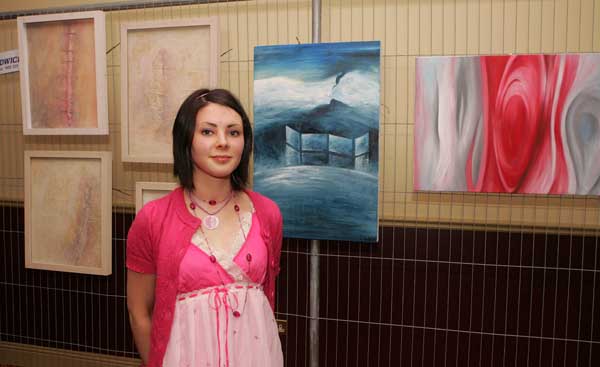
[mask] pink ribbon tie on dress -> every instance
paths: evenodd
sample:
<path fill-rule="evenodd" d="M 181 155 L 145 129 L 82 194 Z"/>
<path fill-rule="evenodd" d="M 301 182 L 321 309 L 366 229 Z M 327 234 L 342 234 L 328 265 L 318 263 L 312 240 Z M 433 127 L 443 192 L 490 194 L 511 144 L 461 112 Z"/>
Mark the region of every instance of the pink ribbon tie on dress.
<path fill-rule="evenodd" d="M 225 356 L 226 362 L 225 366 L 229 367 L 228 333 L 229 321 L 229 310 L 232 310 L 235 317 L 239 317 L 241 313 L 237 310 L 239 306 L 239 301 L 237 295 L 234 293 L 230 293 L 228 287 L 215 287 L 210 291 L 211 295 L 208 299 L 210 307 L 215 310 L 217 323 L 216 328 L 217 339 L 219 354 L 219 367 L 221 367 L 221 352 L 220 324 L 219 311 L 221 306 L 225 306 Z M 235 307 L 232 307 L 230 296 L 232 296 L 235 303 Z M 211 303 L 212 298 L 212 305 Z"/>
<path fill-rule="evenodd" d="M 209 304 L 209 307 L 215 311 L 216 317 L 216 330 L 219 355 L 219 367 L 223 367 L 222 363 L 221 348 L 220 325 L 220 320 L 219 315 L 221 307 L 225 307 L 225 363 L 224 367 L 230 367 L 228 341 L 229 316 L 230 310 L 235 318 L 242 316 L 239 310 L 239 300 L 237 294 L 229 291 L 232 289 L 246 289 L 246 293 L 250 289 L 262 289 L 262 286 L 255 284 L 248 284 L 244 285 L 238 284 L 231 284 L 228 286 L 217 286 L 204 290 L 198 290 L 179 295 L 178 299 L 179 301 L 195 297 L 199 294 L 204 295 L 208 295 L 207 299 Z"/>

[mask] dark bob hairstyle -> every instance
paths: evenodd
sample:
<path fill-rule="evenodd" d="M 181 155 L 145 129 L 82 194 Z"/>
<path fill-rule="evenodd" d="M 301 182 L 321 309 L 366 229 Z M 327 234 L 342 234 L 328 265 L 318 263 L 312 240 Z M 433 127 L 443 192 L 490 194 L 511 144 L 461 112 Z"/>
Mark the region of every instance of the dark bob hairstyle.
<path fill-rule="evenodd" d="M 181 186 L 190 191 L 194 189 L 193 175 L 194 165 L 191 152 L 193 139 L 196 127 L 196 118 L 199 111 L 210 103 L 217 104 L 231 108 L 241 116 L 243 128 L 244 144 L 241 160 L 237 168 L 232 172 L 230 180 L 233 190 L 243 190 L 247 185 L 249 160 L 252 149 L 253 135 L 249 119 L 239 100 L 230 92 L 224 89 L 199 89 L 190 94 L 182 104 L 176 116 L 172 132 L 173 140 L 174 174 L 179 180 Z"/>

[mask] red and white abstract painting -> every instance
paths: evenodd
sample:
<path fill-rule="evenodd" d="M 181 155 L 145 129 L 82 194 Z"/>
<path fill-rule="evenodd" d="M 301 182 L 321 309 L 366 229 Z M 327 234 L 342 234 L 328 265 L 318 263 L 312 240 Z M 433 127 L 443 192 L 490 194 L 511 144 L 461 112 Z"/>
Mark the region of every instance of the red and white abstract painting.
<path fill-rule="evenodd" d="M 529 55 L 417 58 L 416 66 L 414 165 L 414 190 L 516 193 L 600 195 L 600 54 L 557 54 L 553 55 Z"/>

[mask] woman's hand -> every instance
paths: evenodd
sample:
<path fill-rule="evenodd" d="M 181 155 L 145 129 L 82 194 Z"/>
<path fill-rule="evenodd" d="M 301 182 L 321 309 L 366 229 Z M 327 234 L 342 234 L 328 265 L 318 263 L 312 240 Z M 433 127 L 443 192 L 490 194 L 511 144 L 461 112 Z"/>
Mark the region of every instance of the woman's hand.
<path fill-rule="evenodd" d="M 152 312 L 154 304 L 154 297 L 156 276 L 153 274 L 148 274 L 138 273 L 128 269 L 127 274 L 127 305 L 129 313 L 129 319 L 136 346 L 144 364 L 147 364 L 150 348 L 152 317 Z"/>

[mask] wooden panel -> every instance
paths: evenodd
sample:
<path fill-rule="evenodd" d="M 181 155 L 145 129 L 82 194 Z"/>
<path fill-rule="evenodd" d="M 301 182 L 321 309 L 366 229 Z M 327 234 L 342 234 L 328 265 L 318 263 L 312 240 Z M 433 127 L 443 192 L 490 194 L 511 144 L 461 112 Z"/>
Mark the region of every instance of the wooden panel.
<path fill-rule="evenodd" d="M 480 11 L 479 7 L 480 3 L 476 2 L 469 1 L 467 4 L 467 9 L 466 18 L 461 18 L 456 21 L 464 21 L 467 27 L 466 36 L 467 50 L 467 54 L 474 55 L 479 53 L 480 45 L 480 34 L 481 30 L 480 25 Z"/>
<path fill-rule="evenodd" d="M 52 348 L 6 342 L 0 342 L 0 366 L 7 364 L 18 366 L 34 366 L 57 367 L 71 366 L 86 367 L 135 367 L 140 365 L 140 359 L 110 356 L 105 354 L 81 352 Z"/>
<path fill-rule="evenodd" d="M 516 19 L 515 24 L 515 53 L 528 53 L 529 39 L 530 10 L 530 6 L 529 2 L 517 1 L 516 4 L 515 15 Z"/>
<path fill-rule="evenodd" d="M 592 20 L 593 25 L 592 36 L 593 51 L 596 52 L 600 52 L 600 6 L 598 3 L 598 1 L 594 1 L 593 22 Z"/>
<path fill-rule="evenodd" d="M 493 34 L 494 28 L 492 24 L 492 0 L 481 0 L 479 8 L 479 30 L 476 29 L 475 32 L 479 33 L 479 47 L 478 54 L 489 54 L 493 53 L 492 46 Z"/>
<path fill-rule="evenodd" d="M 489 49 L 491 54 L 500 54 L 504 52 L 505 32 L 505 25 L 504 2 L 496 1 L 491 1 L 489 9 L 491 28 L 490 40 Z"/>
<path fill-rule="evenodd" d="M 503 38 L 503 53 L 512 53 L 516 52 L 517 34 L 517 22 L 518 18 L 517 7 L 517 0 L 507 0 L 504 4 L 503 12 L 504 22 L 503 29 L 504 27 Z M 521 38 L 526 39 L 527 34 L 525 33 L 520 35 Z"/>
<path fill-rule="evenodd" d="M 594 22 L 594 0 L 582 0 L 581 3 L 580 15 L 579 30 L 580 37 L 579 42 L 579 51 L 584 52 L 592 52 L 593 50 L 594 28 L 593 30 Z"/>
<path fill-rule="evenodd" d="M 446 37 L 453 37 L 453 32 L 446 28 L 446 19 L 444 16 L 444 8 L 442 2 L 432 2 L 429 9 L 428 8 L 430 14 L 428 18 L 428 23 L 425 24 L 431 28 L 430 51 L 432 55 L 440 55 L 444 54 Z M 448 35 L 444 34 L 448 30 Z"/>
<path fill-rule="evenodd" d="M 553 52 L 566 52 L 567 50 L 568 17 L 568 13 L 569 5 L 568 7 L 569 0 L 565 0 L 561 1 L 556 1 L 553 5 L 554 11 L 553 15 L 554 19 L 553 23 L 547 27 L 553 27 L 553 33 L 554 37 L 553 42 Z"/>

